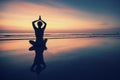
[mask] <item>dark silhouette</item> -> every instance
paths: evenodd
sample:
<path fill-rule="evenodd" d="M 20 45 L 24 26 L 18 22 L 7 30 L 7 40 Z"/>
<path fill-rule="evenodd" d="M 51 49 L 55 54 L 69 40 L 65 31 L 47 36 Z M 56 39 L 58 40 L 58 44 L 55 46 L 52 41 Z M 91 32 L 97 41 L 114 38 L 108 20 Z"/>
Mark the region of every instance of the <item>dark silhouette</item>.
<path fill-rule="evenodd" d="M 39 20 L 36 20 L 32 22 L 33 27 L 35 32 L 36 40 L 37 41 L 34 41 L 30 40 L 29 43 L 32 44 L 32 47 L 29 48 L 29 51 L 31 51 L 35 50 L 35 56 L 34 61 L 31 67 L 31 71 L 34 72 L 36 72 L 38 74 L 47 67 L 46 66 L 46 65 L 44 61 L 44 55 L 43 57 L 44 50 L 47 50 L 46 43 L 48 39 L 44 39 L 43 37 L 44 35 L 44 31 L 46 27 L 46 23 L 40 18 L 42 17 L 39 17 Z M 38 27 L 39 28 L 36 27 L 35 22 L 39 22 L 37 23 Z M 44 26 L 42 28 L 42 26 L 44 22 Z"/>
<path fill-rule="evenodd" d="M 44 31 L 46 27 L 46 22 L 45 22 L 41 19 L 41 17 L 39 17 L 39 20 L 36 20 L 32 22 L 32 26 L 33 26 L 35 33 L 35 36 L 36 36 L 36 42 L 37 42 L 37 44 L 40 44 L 43 41 Z M 37 28 L 35 24 L 36 22 L 39 22 L 37 24 L 38 27 Z M 42 27 L 42 25 L 44 26 Z M 43 24 L 44 24 L 44 25 Z"/>
<path fill-rule="evenodd" d="M 29 51 L 35 50 L 35 56 L 34 61 L 31 67 L 31 71 L 34 72 L 36 72 L 38 74 L 47 67 L 46 66 L 46 65 L 44 61 L 44 58 L 43 53 L 45 49 L 46 51 L 45 43 L 46 45 L 47 39 L 45 39 L 45 42 L 41 45 L 34 45 L 28 49 L 31 50 Z"/>

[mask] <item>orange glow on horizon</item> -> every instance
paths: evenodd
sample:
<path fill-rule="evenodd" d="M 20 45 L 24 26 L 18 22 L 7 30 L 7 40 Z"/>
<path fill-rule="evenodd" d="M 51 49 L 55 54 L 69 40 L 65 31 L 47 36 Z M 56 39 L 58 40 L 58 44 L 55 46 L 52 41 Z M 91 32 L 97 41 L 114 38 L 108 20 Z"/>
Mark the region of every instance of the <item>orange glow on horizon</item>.
<path fill-rule="evenodd" d="M 48 51 L 49 54 L 49 52 L 53 54 L 54 54 L 62 52 L 70 51 L 78 48 L 80 49 L 85 48 L 91 46 L 96 46 L 104 42 L 104 41 L 108 41 L 107 40 L 103 40 L 99 38 L 100 39 L 96 38 L 92 39 L 93 38 L 82 38 L 78 39 L 49 39 L 46 46 L 48 47 L 48 50 L 46 52 Z M 25 49 L 26 50 L 29 52 L 29 47 L 31 47 L 31 43 L 30 45 L 29 42 L 25 40 L 16 40 L 18 41 L 14 40 L 12 41 L 4 41 L 0 43 L 1 44 L 0 48 L 3 52 L 4 50 L 9 51 L 20 50 L 22 52 L 21 49 L 23 49 L 23 53 L 21 53 L 19 54 L 23 54 Z M 32 54 L 34 52 L 33 50 Z M 11 45 L 13 46 L 10 46 Z"/>
<path fill-rule="evenodd" d="M 4 10 L 2 11 L 0 11 L 0 16 L 2 16 L 2 18 L 0 18 L 0 25 L 2 30 L 7 30 L 20 31 L 24 30 L 33 31 L 33 29 L 31 23 L 34 20 L 38 19 L 38 16 L 41 15 L 43 20 L 47 23 L 47 27 L 46 32 L 48 32 L 53 31 L 51 32 L 58 31 L 64 31 L 66 32 L 73 31 L 73 32 L 77 30 L 77 31 L 80 30 L 103 29 L 110 27 L 114 25 L 115 25 L 110 18 L 103 16 L 98 16 L 98 20 L 97 21 L 95 17 L 92 17 L 93 15 L 84 11 L 80 11 L 72 8 L 66 7 L 68 6 L 61 5 L 61 8 L 59 8 L 47 5 L 40 4 L 40 5 L 28 2 L 11 2 L 13 3 L 8 3 L 5 5 L 4 6 Z M 108 25 L 101 25 L 104 21 L 108 21 L 106 22 L 110 24 Z"/>

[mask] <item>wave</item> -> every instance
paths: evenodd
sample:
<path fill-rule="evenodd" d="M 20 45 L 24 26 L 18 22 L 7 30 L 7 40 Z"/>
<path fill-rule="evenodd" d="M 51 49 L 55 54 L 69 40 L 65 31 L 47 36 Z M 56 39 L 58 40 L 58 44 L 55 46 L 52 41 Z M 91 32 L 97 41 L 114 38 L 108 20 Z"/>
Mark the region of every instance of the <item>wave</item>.
<path fill-rule="evenodd" d="M 78 38 L 87 38 L 102 37 L 112 37 L 117 38 L 115 37 L 120 38 L 120 33 L 46 33 L 44 36 L 44 38 L 53 39 L 63 39 Z M 5 40 L 34 40 L 35 38 L 35 37 L 34 33 L 0 33 L 0 41 Z"/>

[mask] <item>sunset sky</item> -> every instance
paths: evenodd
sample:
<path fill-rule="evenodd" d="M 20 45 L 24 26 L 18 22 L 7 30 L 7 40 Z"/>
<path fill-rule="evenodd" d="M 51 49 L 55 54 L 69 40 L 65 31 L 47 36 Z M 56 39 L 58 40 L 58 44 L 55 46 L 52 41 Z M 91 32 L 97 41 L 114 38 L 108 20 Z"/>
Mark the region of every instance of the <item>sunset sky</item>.
<path fill-rule="evenodd" d="M 33 28 L 32 27 L 31 22 L 39 18 L 37 17 L 40 15 L 41 15 L 43 20 L 47 23 L 46 33 L 47 32 L 88 32 L 93 31 L 91 32 L 106 31 L 120 31 L 120 4 L 119 6 L 120 1 L 118 0 L 2 0 L 2 1 L 0 0 L 0 32 L 33 32 Z"/>

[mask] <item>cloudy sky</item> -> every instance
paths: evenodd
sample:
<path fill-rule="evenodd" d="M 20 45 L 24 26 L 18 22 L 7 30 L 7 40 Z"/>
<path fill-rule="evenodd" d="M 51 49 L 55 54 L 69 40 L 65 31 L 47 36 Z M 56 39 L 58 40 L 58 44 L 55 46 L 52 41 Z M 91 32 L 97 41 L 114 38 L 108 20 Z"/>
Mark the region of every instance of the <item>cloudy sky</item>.
<path fill-rule="evenodd" d="M 0 0 L 0 31 L 3 32 L 33 32 L 33 28 L 32 27 L 31 22 L 39 18 L 37 17 L 40 15 L 41 15 L 43 20 L 47 23 L 46 33 L 47 32 L 94 32 L 103 31 L 101 32 L 108 31 L 120 31 L 120 1 L 118 0 Z"/>

